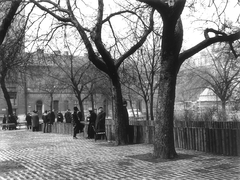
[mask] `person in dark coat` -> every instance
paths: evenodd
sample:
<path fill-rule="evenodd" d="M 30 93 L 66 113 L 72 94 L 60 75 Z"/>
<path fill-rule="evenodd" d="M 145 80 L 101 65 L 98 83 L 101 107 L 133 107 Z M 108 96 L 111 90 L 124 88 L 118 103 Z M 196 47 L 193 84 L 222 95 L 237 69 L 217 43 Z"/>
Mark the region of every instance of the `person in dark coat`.
<path fill-rule="evenodd" d="M 57 122 L 63 122 L 63 114 L 59 111 L 57 115 Z"/>
<path fill-rule="evenodd" d="M 29 112 L 26 116 L 27 128 L 28 129 L 30 130 L 31 128 L 31 124 L 32 126 L 31 122 L 31 118 L 32 118 L 30 113 Z"/>
<path fill-rule="evenodd" d="M 64 116 L 65 118 L 66 123 L 71 123 L 72 121 L 72 115 L 69 108 L 68 110 L 67 108 L 67 110 Z"/>
<path fill-rule="evenodd" d="M 84 126 L 83 122 L 82 124 L 81 121 L 83 121 L 82 118 L 82 112 L 80 111 L 78 111 L 77 115 L 78 113 L 78 117 L 79 121 L 80 121 L 79 128 L 80 132 L 83 132 Z"/>
<path fill-rule="evenodd" d="M 96 119 L 95 125 L 95 129 L 96 133 L 101 132 L 105 132 L 105 119 L 106 113 L 104 112 L 102 107 L 99 107 L 98 110 L 99 112 Z"/>
<path fill-rule="evenodd" d="M 76 139 L 77 139 L 76 135 L 77 135 L 78 132 L 79 134 L 80 127 L 80 123 L 78 115 L 78 108 L 76 107 L 74 107 L 74 111 L 72 117 L 73 131 L 74 131 L 73 134 L 73 138 Z"/>
<path fill-rule="evenodd" d="M 47 120 L 50 125 L 51 123 L 51 111 L 49 110 L 47 114 Z"/>
<path fill-rule="evenodd" d="M 43 113 L 42 117 L 43 121 L 43 133 L 45 133 L 48 126 L 49 120 L 48 118 L 48 114 L 47 110 Z"/>
<path fill-rule="evenodd" d="M 51 111 L 50 116 L 50 124 L 53 124 L 55 121 L 55 115 L 54 111 Z"/>
<path fill-rule="evenodd" d="M 93 110 L 89 110 L 90 115 L 89 118 L 88 133 L 88 138 L 94 138 L 94 128 L 96 120 L 97 115 L 96 114 Z"/>
<path fill-rule="evenodd" d="M 125 100 L 123 100 L 123 110 L 124 110 L 123 114 L 125 121 L 126 119 L 127 125 L 127 131 L 128 143 L 132 144 L 133 143 L 134 135 L 134 127 L 129 124 L 129 117 L 127 109 L 127 101 Z"/>
<path fill-rule="evenodd" d="M 37 113 L 37 111 L 33 111 L 32 116 L 32 131 L 38 131 L 39 125 L 39 117 Z"/>

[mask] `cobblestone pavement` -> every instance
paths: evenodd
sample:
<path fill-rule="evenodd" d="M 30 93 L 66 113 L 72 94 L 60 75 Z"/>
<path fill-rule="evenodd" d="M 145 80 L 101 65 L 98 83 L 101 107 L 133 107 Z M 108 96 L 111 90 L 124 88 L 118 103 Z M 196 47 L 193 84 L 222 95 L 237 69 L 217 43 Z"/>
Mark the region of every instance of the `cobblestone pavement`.
<path fill-rule="evenodd" d="M 177 149 L 180 158 L 173 161 L 163 161 L 155 160 L 149 161 L 148 155 L 153 151 L 153 145 L 142 144 L 123 146 L 114 146 L 103 140 L 95 142 L 91 139 L 86 139 L 80 134 L 76 140 L 69 135 L 52 134 L 39 132 L 32 132 L 25 130 L 18 130 L 14 131 L 0 131 L 0 179 L 7 180 L 14 179 L 12 180 L 25 179 L 38 180 L 92 179 L 100 180 L 103 179 L 119 179 L 130 180 L 134 179 L 138 180 L 171 179 L 222 179 L 240 179 L 240 157 L 219 156 L 193 151 Z"/>

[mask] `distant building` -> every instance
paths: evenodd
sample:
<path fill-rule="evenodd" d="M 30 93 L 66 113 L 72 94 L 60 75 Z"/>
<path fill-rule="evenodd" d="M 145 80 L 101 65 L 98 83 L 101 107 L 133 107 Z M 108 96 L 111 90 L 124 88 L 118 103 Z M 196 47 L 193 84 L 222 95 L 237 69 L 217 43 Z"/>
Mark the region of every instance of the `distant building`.
<path fill-rule="evenodd" d="M 51 110 L 51 100 L 52 102 L 52 109 L 56 113 L 59 111 L 65 112 L 68 109 L 73 110 L 74 105 L 79 107 L 77 98 L 76 98 L 74 93 L 68 88 L 55 88 L 54 84 L 48 89 L 44 89 L 43 85 L 48 78 L 49 77 L 44 76 L 44 70 L 56 71 L 56 66 L 52 63 L 51 58 L 56 55 L 52 54 L 45 54 L 43 50 L 38 49 L 36 52 L 30 54 L 30 65 L 26 67 L 25 73 L 21 75 L 23 79 L 23 84 L 15 83 L 7 84 L 14 112 L 18 115 L 25 114 L 34 110 L 37 110 L 40 117 L 45 110 Z M 94 97 L 94 105 L 96 109 L 100 106 L 103 106 L 106 111 L 108 116 L 111 116 L 111 102 L 108 102 L 104 96 L 100 94 L 96 94 Z M 7 106 L 2 92 L 0 89 L 0 115 L 7 114 Z M 85 100 L 83 106 L 84 104 L 85 113 L 88 113 L 88 109 L 92 108 L 92 103 L 89 96 L 89 99 Z M 84 57 L 76 57 L 76 61 L 80 62 L 85 61 L 89 61 L 85 55 Z M 65 55 L 66 57 L 66 52 L 64 55 L 58 54 L 63 59 Z M 81 61 L 78 60 L 81 59 Z"/>

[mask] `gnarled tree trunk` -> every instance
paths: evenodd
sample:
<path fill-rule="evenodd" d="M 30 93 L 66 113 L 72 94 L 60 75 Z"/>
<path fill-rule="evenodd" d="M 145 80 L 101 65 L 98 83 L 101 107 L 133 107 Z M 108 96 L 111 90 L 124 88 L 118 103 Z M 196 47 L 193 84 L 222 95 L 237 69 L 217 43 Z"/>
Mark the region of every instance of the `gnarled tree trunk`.
<path fill-rule="evenodd" d="M 111 76 L 112 83 L 114 88 L 113 88 L 115 108 L 115 118 L 114 116 L 115 122 L 115 145 L 123 145 L 128 143 L 127 140 L 127 119 L 124 119 L 123 112 L 123 98 L 122 93 L 121 86 L 119 78 L 118 73 L 113 73 L 116 74 Z"/>
<path fill-rule="evenodd" d="M 13 113 L 12 105 L 10 100 L 10 96 L 6 87 L 5 81 L 5 77 L 2 77 L 0 80 L 1 88 L 4 95 L 5 100 L 7 104 L 8 112 L 9 115 L 12 115 Z"/>

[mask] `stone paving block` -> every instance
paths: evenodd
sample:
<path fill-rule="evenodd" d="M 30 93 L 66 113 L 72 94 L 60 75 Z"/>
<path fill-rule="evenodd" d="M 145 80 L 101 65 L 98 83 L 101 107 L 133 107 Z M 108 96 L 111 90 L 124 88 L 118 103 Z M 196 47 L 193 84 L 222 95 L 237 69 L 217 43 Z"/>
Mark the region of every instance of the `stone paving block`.
<path fill-rule="evenodd" d="M 189 180 L 194 179 L 240 179 L 240 157 L 220 156 L 194 151 L 190 151 L 181 149 L 177 149 L 177 153 L 183 155 L 184 158 L 171 161 L 162 161 L 137 158 L 138 156 L 142 157 L 147 154 L 151 154 L 153 150 L 153 145 L 145 144 L 137 144 L 125 146 L 113 146 L 112 144 L 102 140 L 96 142 L 91 139 L 87 139 L 83 138 L 82 134 L 78 134 L 78 139 L 74 140 L 71 135 L 66 135 L 37 132 L 33 132 L 25 130 L 18 130 L 14 131 L 0 131 L 0 170 L 2 165 L 6 164 L 5 170 L 0 171 L 0 180 L 17 179 L 22 180 L 26 179 L 41 180 L 67 180 L 84 179 L 95 180 L 108 179 L 141 180 L 181 179 L 185 179 Z"/>

